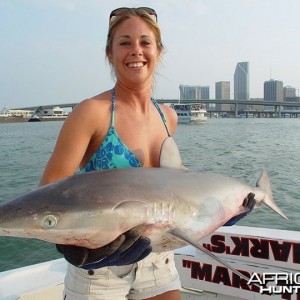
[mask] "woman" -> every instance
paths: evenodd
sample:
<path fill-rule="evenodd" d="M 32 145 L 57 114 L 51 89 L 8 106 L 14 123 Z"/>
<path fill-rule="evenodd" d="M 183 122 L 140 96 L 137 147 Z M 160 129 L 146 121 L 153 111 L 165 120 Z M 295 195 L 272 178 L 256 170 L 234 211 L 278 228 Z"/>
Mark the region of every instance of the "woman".
<path fill-rule="evenodd" d="M 169 107 L 157 104 L 151 97 L 154 71 L 160 59 L 163 49 L 160 32 L 157 22 L 157 15 L 152 8 L 120 8 L 113 11 L 110 16 L 109 27 L 106 49 L 106 56 L 115 74 L 116 82 L 115 87 L 79 104 L 69 116 L 61 130 L 53 153 L 48 163 L 41 180 L 41 185 L 49 183 L 73 174 L 78 167 L 84 172 L 113 168 L 138 167 L 159 167 L 160 152 L 163 141 L 169 136 L 173 136 L 177 125 L 177 117 L 175 112 Z M 104 264 L 92 264 L 107 254 L 102 248 L 96 250 L 88 263 L 96 268 L 80 268 L 69 264 L 65 284 L 65 299 L 174 299 L 180 299 L 179 287 L 180 283 L 178 275 L 174 262 L 173 253 L 166 252 L 158 254 L 153 253 L 149 254 L 149 244 L 146 239 L 140 238 L 130 246 L 135 259 L 130 259 L 122 266 L 124 260 L 112 261 L 110 255 L 106 256 Z M 77 252 L 68 247 L 58 246 L 58 248 L 70 262 L 76 265 L 80 265 L 76 260 L 77 255 L 81 261 L 81 249 Z M 129 236 L 125 236 L 125 240 L 130 240 Z"/>

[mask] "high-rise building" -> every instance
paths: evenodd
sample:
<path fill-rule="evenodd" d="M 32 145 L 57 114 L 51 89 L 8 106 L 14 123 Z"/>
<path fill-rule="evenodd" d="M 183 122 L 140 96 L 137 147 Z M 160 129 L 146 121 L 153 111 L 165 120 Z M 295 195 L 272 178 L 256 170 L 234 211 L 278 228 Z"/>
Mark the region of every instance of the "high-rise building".
<path fill-rule="evenodd" d="M 197 99 L 201 99 L 201 96 L 200 91 L 201 87 L 199 86 L 179 85 L 180 95 L 180 100 Z"/>
<path fill-rule="evenodd" d="M 200 89 L 200 99 L 210 99 L 210 90 L 209 86 L 201 86 Z"/>
<path fill-rule="evenodd" d="M 215 95 L 216 99 L 230 99 L 230 82 L 228 81 L 220 81 L 215 83 Z"/>
<path fill-rule="evenodd" d="M 181 85 L 180 85 L 179 87 L 180 93 L 180 100 L 185 100 L 194 99 L 198 100 L 203 99 L 209 99 L 209 87 L 207 86 L 202 87 L 200 86 Z"/>
<path fill-rule="evenodd" d="M 290 86 L 287 86 L 283 88 L 283 98 L 285 101 L 289 101 L 289 99 L 293 98 L 293 100 L 296 96 L 296 89 Z"/>
<path fill-rule="evenodd" d="M 249 62 L 241 62 L 237 63 L 236 68 L 234 74 L 234 99 L 237 100 L 248 100 L 250 99 L 249 94 Z M 238 109 L 247 109 L 247 105 L 239 105 Z"/>
<path fill-rule="evenodd" d="M 264 100 L 273 101 L 283 101 L 283 82 L 281 81 L 270 79 L 272 80 L 266 81 L 264 83 Z"/>
<path fill-rule="evenodd" d="M 234 99 L 237 100 L 249 100 L 249 62 L 240 62 L 238 63 L 237 63 L 234 75 Z"/>
<path fill-rule="evenodd" d="M 296 96 L 296 88 L 289 86 L 287 86 L 283 88 L 283 101 L 290 102 L 300 102 L 300 97 L 298 96 Z M 293 109 L 297 110 L 299 108 L 295 107 L 288 107 L 282 106 L 285 108 L 289 110 Z"/>
<path fill-rule="evenodd" d="M 230 99 L 230 82 L 228 81 L 220 81 L 215 83 L 215 98 L 221 100 L 226 100 Z M 229 111 L 230 109 L 230 104 L 217 104 L 216 106 L 216 110 L 219 111 Z"/>

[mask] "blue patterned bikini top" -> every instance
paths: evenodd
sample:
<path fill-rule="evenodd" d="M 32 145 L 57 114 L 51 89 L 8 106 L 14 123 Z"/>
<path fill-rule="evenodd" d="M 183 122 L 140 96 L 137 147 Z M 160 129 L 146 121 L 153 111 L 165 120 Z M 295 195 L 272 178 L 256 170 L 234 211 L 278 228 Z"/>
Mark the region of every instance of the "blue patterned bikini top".
<path fill-rule="evenodd" d="M 111 123 L 110 128 L 106 136 L 101 144 L 95 153 L 91 157 L 85 167 L 80 170 L 81 173 L 89 172 L 91 171 L 108 169 L 119 168 L 138 167 L 142 167 L 142 165 L 133 152 L 131 152 L 127 146 L 123 143 L 114 127 L 115 115 L 115 91 L 113 88 L 112 93 L 112 110 Z M 159 112 L 168 134 L 169 137 L 170 135 L 166 124 L 166 120 L 159 106 L 155 100 L 151 98 L 152 102 Z"/>

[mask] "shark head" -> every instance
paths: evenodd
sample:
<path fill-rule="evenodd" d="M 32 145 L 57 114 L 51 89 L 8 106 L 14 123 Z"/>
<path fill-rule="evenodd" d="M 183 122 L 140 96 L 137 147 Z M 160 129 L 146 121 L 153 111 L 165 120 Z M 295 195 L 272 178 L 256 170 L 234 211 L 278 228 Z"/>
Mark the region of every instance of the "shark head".
<path fill-rule="evenodd" d="M 131 211 L 140 207 L 142 215 L 145 209 L 143 204 L 131 203 L 121 206 L 122 201 L 115 203 L 109 201 L 107 196 L 103 198 L 101 193 L 96 192 L 97 187 L 95 174 L 90 173 L 88 174 L 80 174 L 37 188 L 1 205 L 0 208 L 0 236 L 9 236 L 41 239 L 49 242 L 63 244 L 79 245 L 91 248 L 99 247 L 99 236 L 104 239 L 102 243 L 110 242 L 111 238 L 119 236 L 120 224 L 114 220 L 119 217 L 122 220 L 128 217 Z M 138 219 L 135 223 L 128 223 L 128 226 L 123 225 L 125 231 L 130 229 L 142 222 Z M 99 226 L 99 220 L 107 227 L 105 232 Z M 120 209 L 114 209 L 119 205 Z"/>

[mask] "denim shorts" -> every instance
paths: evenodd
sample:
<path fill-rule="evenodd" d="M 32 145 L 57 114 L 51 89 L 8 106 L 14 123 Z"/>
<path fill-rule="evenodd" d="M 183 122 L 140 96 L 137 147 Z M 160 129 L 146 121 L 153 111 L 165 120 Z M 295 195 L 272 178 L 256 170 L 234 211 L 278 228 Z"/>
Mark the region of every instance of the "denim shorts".
<path fill-rule="evenodd" d="M 88 271 L 69 265 L 65 281 L 64 300 L 96 300 L 113 299 L 117 300 L 132 299 L 143 299 L 153 297 L 169 291 L 179 289 L 181 286 L 178 273 L 175 265 L 173 252 L 164 252 L 160 253 L 152 253 L 144 259 L 133 265 L 121 267 L 107 267 Z"/>

